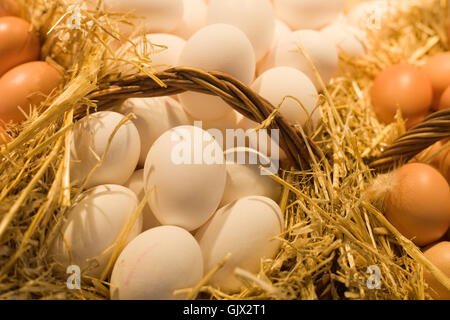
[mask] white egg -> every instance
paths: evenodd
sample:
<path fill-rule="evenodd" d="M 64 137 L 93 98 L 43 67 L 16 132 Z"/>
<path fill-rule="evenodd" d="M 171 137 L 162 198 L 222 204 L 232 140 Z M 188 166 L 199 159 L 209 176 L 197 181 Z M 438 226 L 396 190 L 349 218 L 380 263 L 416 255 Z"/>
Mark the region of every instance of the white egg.
<path fill-rule="evenodd" d="M 234 26 L 223 24 L 213 24 L 205 27 L 198 31 L 188 40 L 180 58 L 179 65 L 198 68 L 208 71 L 218 71 L 223 72 L 234 77 L 248 86 L 253 79 L 255 71 L 255 57 L 252 45 L 244 33 Z M 193 92 L 187 92 L 179 95 L 181 102 L 189 114 L 196 119 L 203 120 L 217 120 L 233 110 L 230 106 L 219 97 Z"/>
<path fill-rule="evenodd" d="M 325 35 L 329 40 L 333 41 L 338 49 L 343 51 L 347 54 L 354 57 L 358 57 L 365 53 L 365 47 L 363 42 L 358 38 L 359 31 L 351 26 L 340 23 L 336 23 L 328 26 L 321 30 L 321 33 Z"/>
<path fill-rule="evenodd" d="M 104 2 L 107 9 L 112 12 L 131 13 L 139 18 L 143 18 L 144 33 L 159 32 L 171 32 L 178 26 L 181 21 L 184 11 L 183 4 L 183 0 L 105 0 Z"/>
<path fill-rule="evenodd" d="M 184 12 L 183 17 L 181 22 L 177 28 L 173 33 L 185 39 L 187 39 L 193 35 L 197 31 L 205 26 L 207 21 L 207 3 L 203 0 L 183 0 L 184 6 Z"/>
<path fill-rule="evenodd" d="M 81 195 L 80 199 L 70 210 L 60 235 L 56 238 L 51 251 L 57 261 L 65 266 L 72 265 L 78 265 L 83 273 L 96 278 L 100 277 L 109 260 L 114 249 L 113 245 L 127 226 L 138 207 L 138 201 L 136 195 L 126 187 L 115 185 L 102 185 L 90 189 Z M 129 234 L 127 238 L 129 242 L 142 231 L 142 216 L 139 217 Z"/>
<path fill-rule="evenodd" d="M 154 33 L 132 38 L 132 43 L 127 42 L 120 46 L 114 53 L 119 60 L 116 60 L 111 56 L 105 62 L 107 71 L 111 73 L 121 73 L 122 76 L 126 76 L 145 71 L 152 73 L 164 71 L 172 67 L 177 66 L 181 52 L 186 42 L 185 40 L 175 35 L 163 33 Z M 139 64 L 139 58 L 145 59 L 145 65 Z M 108 51 L 106 55 L 110 55 Z"/>
<path fill-rule="evenodd" d="M 346 21 L 357 28 L 364 30 L 369 29 L 377 29 L 381 28 L 382 19 L 388 15 L 394 15 L 396 11 L 390 4 L 389 1 L 383 0 L 376 0 L 368 2 L 364 2 L 356 6 L 348 12 L 346 17 Z"/>
<path fill-rule="evenodd" d="M 283 226 L 283 216 L 277 204 L 270 199 L 264 197 L 252 196 L 231 203 L 220 209 L 208 223 L 199 230 L 196 236 L 203 254 L 205 273 L 209 272 L 230 252 L 231 256 L 223 268 L 216 272 L 210 281 L 210 285 L 228 292 L 235 292 L 239 290 L 242 284 L 234 274 L 234 269 L 238 267 L 253 273 L 259 273 L 261 259 L 274 257 L 279 249 L 280 241 L 273 238 L 281 234 Z"/>
<path fill-rule="evenodd" d="M 272 47 L 275 46 L 279 39 L 292 33 L 292 31 L 288 25 L 281 20 L 277 19 L 276 18 L 275 25 L 274 38 L 272 42 Z"/>
<path fill-rule="evenodd" d="M 135 114 L 136 118 L 132 120 L 139 133 L 141 144 L 139 162 L 139 166 L 143 167 L 149 151 L 154 142 L 166 131 L 178 126 L 192 124 L 193 122 L 178 102 L 170 97 L 157 97 L 155 98 L 133 98 L 126 100 L 119 110 L 122 114 L 127 114 L 131 113 Z"/>
<path fill-rule="evenodd" d="M 224 23 L 236 26 L 245 33 L 252 44 L 255 52 L 257 62 L 269 51 L 273 39 L 275 26 L 275 16 L 273 8 L 269 0 L 212 0 L 209 5 L 208 14 L 208 24 L 220 23 Z"/>
<path fill-rule="evenodd" d="M 275 29 L 274 36 L 270 50 L 269 50 L 263 58 L 258 62 L 256 67 L 257 71 L 258 76 L 259 75 L 265 70 L 269 69 L 271 66 L 267 65 L 269 64 L 269 57 L 271 52 L 277 45 L 280 39 L 287 36 L 292 33 L 292 31 L 287 24 L 286 24 L 282 21 L 278 19 L 277 19 L 275 23 Z"/>
<path fill-rule="evenodd" d="M 122 185 L 127 181 L 134 171 L 138 163 L 140 152 L 140 139 L 138 131 L 135 126 L 130 120 L 120 125 L 125 119 L 123 115 L 115 112 L 107 111 L 101 111 L 90 115 L 76 122 L 72 134 L 71 157 L 70 173 L 72 181 L 79 184 L 87 178 L 90 173 L 104 157 L 103 161 L 100 166 L 96 169 L 84 187 L 89 188 L 97 185 L 106 184 L 115 184 Z M 108 142 L 112 136 L 111 143 Z M 118 131 L 114 132 L 118 126 Z"/>
<path fill-rule="evenodd" d="M 207 131 L 215 137 L 217 142 L 222 148 L 225 151 L 228 147 L 235 146 L 235 139 L 231 138 L 227 141 L 227 131 L 240 129 L 239 124 L 240 115 L 237 111 L 233 110 L 222 118 L 215 120 L 207 121 L 203 121 L 202 124 L 203 129 Z M 227 143 L 232 145 L 227 147 Z"/>
<path fill-rule="evenodd" d="M 182 227 L 190 231 L 194 230 L 206 222 L 212 215 L 218 207 L 224 191 L 226 180 L 226 170 L 224 162 L 222 149 L 209 133 L 197 127 L 191 126 L 180 126 L 166 132 L 156 141 L 150 150 L 144 168 L 145 190 L 152 190 L 149 200 L 150 207 L 159 221 L 164 225 L 174 225 Z"/>
<path fill-rule="evenodd" d="M 318 99 L 318 94 L 314 85 L 311 81 L 305 74 L 298 70 L 290 67 L 278 67 L 268 70 L 255 80 L 251 87 L 254 91 L 270 102 L 275 107 L 280 107 L 279 112 L 288 121 L 295 125 L 300 125 L 307 131 L 311 132 L 317 126 L 320 116 L 320 111 L 317 107 Z"/>
<path fill-rule="evenodd" d="M 161 226 L 143 232 L 127 245 L 118 258 L 113 270 L 110 283 L 110 295 L 112 300 L 165 300 L 184 299 L 185 295 L 174 295 L 175 290 L 190 288 L 196 285 L 203 277 L 202 253 L 196 240 L 190 233 L 178 227 L 172 226 Z"/>
<path fill-rule="evenodd" d="M 136 194 L 139 204 L 143 200 L 145 196 L 144 183 L 144 170 L 142 169 L 134 172 L 130 179 L 123 185 L 128 188 Z M 161 225 L 154 215 L 150 208 L 148 204 L 144 208 L 142 212 L 143 225 L 142 230 L 144 231 Z"/>
<path fill-rule="evenodd" d="M 244 135 L 245 139 L 236 138 L 236 147 L 248 147 L 255 150 L 272 159 L 272 161 L 283 161 L 287 159 L 287 156 L 285 152 L 280 146 L 280 131 L 276 129 L 273 131 L 269 131 L 270 129 L 255 130 L 260 126 L 260 124 L 243 116 L 239 119 L 238 126 L 244 130 Z"/>
<path fill-rule="evenodd" d="M 317 70 L 325 85 L 327 85 L 336 72 L 338 67 L 338 52 L 335 44 L 318 31 L 310 30 L 301 30 L 292 33 L 280 40 L 277 45 L 272 51 L 269 56 L 266 68 L 270 68 L 284 66 L 292 67 L 298 69 L 307 75 L 314 84 L 317 90 L 322 90 L 320 83 L 308 60 L 300 49 L 300 44 L 304 49 L 306 54 L 311 60 L 314 66 Z"/>
<path fill-rule="evenodd" d="M 281 185 L 274 181 L 260 166 L 264 167 L 265 169 L 274 174 L 278 174 L 278 166 L 273 163 L 268 157 L 253 149 L 242 147 L 227 149 L 224 155 L 226 160 L 227 180 L 223 197 L 219 207 L 248 196 L 264 196 L 270 198 L 278 203 L 281 193 Z"/>
<path fill-rule="evenodd" d="M 274 0 L 274 7 L 279 18 L 287 23 L 293 30 L 306 29 L 318 29 L 334 21 L 344 9 L 346 0 Z"/>

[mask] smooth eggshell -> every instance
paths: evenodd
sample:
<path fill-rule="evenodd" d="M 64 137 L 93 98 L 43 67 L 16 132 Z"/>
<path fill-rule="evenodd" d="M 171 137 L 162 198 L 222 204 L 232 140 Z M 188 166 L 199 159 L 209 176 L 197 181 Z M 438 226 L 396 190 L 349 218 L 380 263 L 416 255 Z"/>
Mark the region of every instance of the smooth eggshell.
<path fill-rule="evenodd" d="M 114 249 L 112 246 L 117 240 L 137 209 L 138 203 L 136 196 L 132 191 L 122 186 L 114 185 L 102 185 L 91 189 L 82 194 L 81 198 L 71 209 L 62 230 L 63 237 L 59 235 L 52 248 L 52 253 L 57 261 L 66 266 L 71 264 L 78 265 L 88 275 L 98 278 L 104 270 Z M 140 216 L 128 235 L 129 242 L 140 233 L 142 228 L 142 219 Z"/>
<path fill-rule="evenodd" d="M 183 0 L 105 0 L 104 2 L 107 9 L 112 12 L 131 13 L 139 18 L 143 18 L 143 31 L 146 33 L 159 32 L 171 32 L 178 26 L 181 21 L 184 11 L 183 4 Z"/>
<path fill-rule="evenodd" d="M 435 244 L 426 249 L 424 252 L 425 257 L 427 258 L 439 269 L 448 277 L 450 278 L 450 241 L 444 241 Z M 433 275 L 426 270 L 424 270 L 424 278 L 425 282 L 429 285 L 428 292 L 434 300 L 450 300 L 450 291 L 445 288 Z"/>
<path fill-rule="evenodd" d="M 20 8 L 16 0 L 4 0 L 0 1 L 0 17 L 7 16 L 19 16 L 20 12 Z"/>
<path fill-rule="evenodd" d="M 134 172 L 130 179 L 123 185 L 133 191 L 136 195 L 139 203 L 143 200 L 145 196 L 144 181 L 144 170 L 142 169 Z M 150 208 L 148 204 L 144 208 L 142 212 L 143 221 L 143 225 L 142 230 L 144 231 L 161 225 L 154 215 Z"/>
<path fill-rule="evenodd" d="M 173 33 L 185 39 L 189 39 L 193 34 L 205 26 L 207 22 L 207 3 L 203 0 L 183 0 L 184 8 L 184 12 L 183 17 L 181 22 Z"/>
<path fill-rule="evenodd" d="M 38 106 L 45 100 L 47 96 L 55 90 L 62 83 L 62 77 L 60 73 L 57 69 L 46 62 L 40 61 L 35 61 L 22 64 L 10 70 L 0 78 L 0 119 L 5 122 L 19 122 L 26 119 L 26 115 L 30 115 L 33 107 Z"/>
<path fill-rule="evenodd" d="M 447 109 L 450 109 L 450 85 L 443 93 L 441 97 L 440 96 L 440 101 L 438 105 L 438 109 L 439 111 Z"/>
<path fill-rule="evenodd" d="M 236 26 L 245 33 L 252 44 L 255 52 L 257 62 L 267 53 L 271 46 L 274 35 L 275 21 L 275 14 L 272 6 L 269 0 L 212 0 L 209 5 L 208 12 L 208 24 L 220 23 L 224 23 Z"/>
<path fill-rule="evenodd" d="M 280 246 L 280 240 L 273 239 L 282 232 L 283 224 L 283 217 L 280 209 L 277 204 L 268 198 L 252 196 L 235 201 L 220 209 L 209 222 L 198 231 L 196 238 L 199 242 L 203 254 L 205 274 L 220 263 L 227 254 L 231 252 L 231 257 L 221 269 L 216 272 L 209 282 L 213 286 L 227 292 L 237 292 L 243 284 L 234 275 L 234 269 L 238 267 L 253 273 L 259 273 L 261 259 L 270 259 L 274 257 Z"/>
<path fill-rule="evenodd" d="M 102 111 L 87 116 L 79 121 L 75 124 L 72 136 L 71 157 L 71 170 L 70 170 L 72 181 L 79 183 L 86 179 L 91 170 L 97 165 L 100 159 L 104 156 L 104 160 L 100 167 L 97 168 L 86 184 L 86 188 L 103 184 L 117 184 L 122 185 L 128 180 L 135 170 L 139 159 L 140 151 L 140 139 L 138 131 L 135 126 L 131 121 L 126 121 L 115 133 L 107 151 L 108 141 L 116 128 L 126 118 L 119 113 L 108 111 Z"/>
<path fill-rule="evenodd" d="M 0 125 L 0 146 L 1 146 L 10 142 L 11 140 L 11 138 L 4 128 L 1 126 L 1 122 Z"/>
<path fill-rule="evenodd" d="M 274 7 L 279 18 L 287 23 L 293 30 L 306 29 L 318 29 L 332 22 L 337 19 L 340 13 L 344 10 L 345 2 L 347 0 L 274 0 Z"/>
<path fill-rule="evenodd" d="M 276 164 L 271 162 L 269 158 L 253 149 L 242 147 L 227 149 L 224 154 L 226 162 L 227 179 L 225 188 L 220 207 L 232 202 L 248 196 L 264 196 L 278 202 L 281 194 L 281 185 L 274 181 L 264 170 L 259 167 L 261 165 L 272 173 L 277 174 L 278 170 Z"/>
<path fill-rule="evenodd" d="M 361 3 L 355 6 L 347 13 L 346 17 L 346 21 L 350 24 L 362 30 L 373 29 L 375 30 L 381 27 L 382 20 L 389 16 L 392 20 L 396 13 L 396 9 L 386 0 L 375 0 Z"/>
<path fill-rule="evenodd" d="M 226 170 L 224 162 L 222 149 L 209 133 L 197 127 L 189 126 L 180 126 L 166 132 L 156 141 L 150 150 L 144 168 L 145 191 L 152 190 L 149 200 L 150 207 L 159 221 L 164 225 L 176 225 L 191 231 L 199 227 L 209 219 L 218 207 L 224 191 L 226 180 Z"/>
<path fill-rule="evenodd" d="M 248 86 L 253 79 L 255 71 L 255 56 L 252 45 L 244 33 L 234 26 L 223 24 L 214 24 L 205 27 L 198 31 L 188 40 L 182 53 L 178 64 L 188 67 L 194 67 L 202 69 L 206 71 L 218 71 L 223 72 L 234 77 Z M 181 102 L 189 114 L 196 119 L 205 120 L 217 120 L 233 110 L 228 104 L 218 97 L 192 92 L 187 92 L 179 95 Z"/>
<path fill-rule="evenodd" d="M 416 163 L 412 163 L 403 166 L 394 173 L 393 180 L 393 185 L 386 196 L 385 203 L 385 214 L 388 220 L 406 237 L 419 246 L 425 246 L 441 238 L 446 232 L 450 225 L 450 189 L 448 184 L 444 177 L 434 168 L 426 164 Z"/>
<path fill-rule="evenodd" d="M 284 37 L 289 36 L 292 32 L 292 31 L 287 24 L 282 21 L 276 18 L 275 25 L 274 35 L 270 49 L 263 58 L 259 61 L 258 62 L 256 66 L 258 76 L 266 70 L 270 68 L 271 67 L 269 59 L 271 55 L 271 53 L 276 47 L 279 41 Z"/>
<path fill-rule="evenodd" d="M 400 109 L 403 117 L 406 121 L 407 128 L 411 128 L 416 123 L 417 118 L 424 118 L 428 113 L 430 109 L 432 101 L 432 89 L 431 82 L 425 72 L 412 65 L 403 63 L 389 66 L 377 75 L 370 90 L 370 94 L 373 108 L 380 121 L 386 124 L 393 122 L 398 109 Z"/>
<path fill-rule="evenodd" d="M 312 131 L 318 124 L 320 117 L 320 109 L 316 108 L 318 101 L 318 93 L 314 85 L 308 77 L 302 72 L 296 69 L 289 67 L 278 67 L 268 70 L 255 80 L 251 87 L 254 91 L 267 100 L 275 107 L 280 106 L 280 114 L 288 121 L 295 125 L 299 125 L 308 131 Z"/>
<path fill-rule="evenodd" d="M 110 295 L 112 300 L 164 300 L 183 299 L 184 295 L 174 295 L 174 290 L 190 288 L 196 285 L 201 279 L 203 275 L 202 253 L 198 244 L 190 233 L 178 227 L 170 226 L 162 226 L 145 231 L 128 244 L 117 259 L 111 276 Z"/>
<path fill-rule="evenodd" d="M 40 44 L 38 35 L 35 29 L 26 21 L 20 18 L 11 16 L 4 17 L 0 17 L 0 77 L 9 70 L 21 64 L 39 59 L 40 53 Z"/>
<path fill-rule="evenodd" d="M 287 156 L 284 150 L 280 146 L 280 130 L 277 136 L 271 135 L 269 134 L 274 132 L 267 130 L 256 130 L 256 128 L 260 126 L 260 124 L 243 116 L 242 116 L 237 125 L 244 130 L 243 137 L 245 138 L 236 138 L 236 147 L 248 147 L 258 151 L 267 156 L 273 160 L 286 160 Z"/>
<path fill-rule="evenodd" d="M 333 41 L 338 49 L 353 57 L 358 57 L 365 53 L 365 48 L 363 43 L 358 38 L 358 30 L 348 25 L 341 23 L 335 23 L 322 29 L 321 33 L 325 35 L 329 40 Z"/>
<path fill-rule="evenodd" d="M 153 144 L 162 134 L 168 130 L 178 126 L 192 124 L 192 121 L 179 103 L 175 100 L 169 97 L 158 97 L 154 98 L 133 98 L 126 100 L 119 110 L 124 115 L 132 113 L 137 117 L 132 120 L 139 133 L 141 145 L 140 154 L 138 165 L 143 168 L 150 148 Z"/>
<path fill-rule="evenodd" d="M 443 52 L 429 58 L 423 68 L 423 70 L 427 75 L 431 81 L 433 89 L 433 109 L 436 110 L 440 108 L 439 102 L 443 93 L 450 85 L 450 52 Z"/>
<path fill-rule="evenodd" d="M 292 33 L 280 39 L 277 45 L 271 52 L 267 59 L 266 68 L 285 66 L 296 68 L 306 74 L 314 84 L 317 90 L 322 90 L 320 83 L 307 58 L 301 53 L 299 44 L 301 45 L 317 70 L 325 85 L 331 80 L 338 68 L 338 52 L 336 47 L 333 42 L 328 40 L 322 33 L 312 30 L 301 30 Z"/>

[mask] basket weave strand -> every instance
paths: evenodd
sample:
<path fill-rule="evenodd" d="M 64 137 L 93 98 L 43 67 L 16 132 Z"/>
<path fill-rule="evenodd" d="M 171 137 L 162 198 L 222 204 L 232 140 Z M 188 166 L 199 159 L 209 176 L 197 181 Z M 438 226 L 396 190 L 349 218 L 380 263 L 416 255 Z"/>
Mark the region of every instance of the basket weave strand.
<path fill-rule="evenodd" d="M 450 137 L 450 109 L 437 112 L 430 115 L 421 123 L 411 129 L 399 138 L 390 146 L 374 161 L 369 165 L 379 172 L 385 172 L 406 163 L 421 152 L 440 140 Z"/>
<path fill-rule="evenodd" d="M 275 109 L 273 105 L 236 79 L 226 74 L 219 72 L 208 72 L 194 68 L 184 67 L 178 67 L 154 74 L 167 86 L 162 87 L 146 75 L 134 75 L 110 82 L 88 95 L 88 98 L 96 102 L 99 109 L 111 106 L 129 98 L 168 96 L 191 91 L 217 96 L 221 98 L 237 111 L 251 120 L 261 123 L 271 115 Z M 309 169 L 313 157 L 317 160 L 323 159 L 323 153 L 299 128 L 289 123 L 280 113 L 276 113 L 274 120 L 267 129 L 280 129 L 280 147 L 287 153 L 288 161 L 282 166 L 287 168 L 291 165 L 303 170 Z"/>
<path fill-rule="evenodd" d="M 271 115 L 275 109 L 273 105 L 236 79 L 226 74 L 219 72 L 207 72 L 199 69 L 186 67 L 177 67 L 155 74 L 166 86 L 161 86 L 145 74 L 131 76 L 110 82 L 88 95 L 89 99 L 96 101 L 99 109 L 105 108 L 129 98 L 170 96 L 188 91 L 192 91 L 217 96 L 221 98 L 237 111 L 251 120 L 261 123 Z M 400 137 L 377 158 L 370 163 L 370 167 L 380 172 L 385 172 L 405 163 L 430 146 L 440 140 L 450 137 L 450 110 L 444 110 L 432 114 L 419 124 Z M 280 128 L 280 146 L 286 153 L 289 160 L 285 167 L 292 165 L 303 170 L 310 169 L 312 161 L 320 161 L 324 156 L 322 152 L 298 127 L 294 126 L 280 114 L 276 113 L 274 121 L 267 127 L 271 129 Z"/>

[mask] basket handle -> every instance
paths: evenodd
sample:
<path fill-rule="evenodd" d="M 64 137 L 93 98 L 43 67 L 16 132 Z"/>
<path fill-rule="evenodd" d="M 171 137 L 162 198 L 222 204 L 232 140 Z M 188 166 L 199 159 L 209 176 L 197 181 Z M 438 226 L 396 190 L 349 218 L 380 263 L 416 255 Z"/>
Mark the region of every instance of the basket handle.
<path fill-rule="evenodd" d="M 143 74 L 129 76 L 107 82 L 86 97 L 97 102 L 99 110 L 129 98 L 169 96 L 189 91 L 193 91 L 217 96 L 221 98 L 237 111 L 251 120 L 261 123 L 271 115 L 275 109 L 273 105 L 241 82 L 227 74 L 219 72 L 207 72 L 196 68 L 186 67 L 175 67 L 154 75 L 166 85 L 163 87 L 147 75 Z M 310 169 L 312 161 L 318 161 L 325 157 L 319 147 L 301 131 L 299 127 L 294 126 L 278 113 L 276 113 L 274 119 L 267 129 L 280 129 L 280 147 L 287 153 L 288 163 L 282 163 L 282 168 L 289 169 L 293 165 L 302 170 Z"/>

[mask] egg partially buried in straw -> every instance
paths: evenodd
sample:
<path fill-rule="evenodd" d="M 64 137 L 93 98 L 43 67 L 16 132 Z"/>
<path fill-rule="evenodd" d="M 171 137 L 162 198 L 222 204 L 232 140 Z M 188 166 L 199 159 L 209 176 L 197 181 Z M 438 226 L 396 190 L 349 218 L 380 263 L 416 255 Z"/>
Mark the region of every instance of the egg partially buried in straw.
<path fill-rule="evenodd" d="M 57 69 L 46 62 L 40 61 L 35 61 L 20 65 L 10 70 L 0 78 L 0 120 L 6 123 L 11 121 L 15 123 L 25 120 L 26 115 L 30 115 L 33 107 L 37 106 L 46 99 L 49 94 L 59 86 L 62 80 L 61 74 Z"/>
<path fill-rule="evenodd" d="M 123 231 L 131 221 L 133 213 L 138 209 L 138 202 L 135 194 L 130 190 L 124 187 L 116 185 L 102 185 L 91 189 L 82 194 L 80 199 L 69 212 L 67 220 L 62 229 L 62 234 L 58 236 L 53 245 L 51 253 L 57 261 L 66 266 L 73 264 L 77 265 L 88 275 L 99 278 L 106 266 L 114 248 L 112 246 L 119 238 Z M 131 228 L 127 239 L 129 241 L 138 235 L 142 228 L 142 219 L 140 216 Z"/>
<path fill-rule="evenodd" d="M 187 42 L 180 57 L 179 65 L 198 68 L 207 71 L 218 71 L 223 72 L 234 77 L 248 86 L 253 79 L 255 71 L 255 56 L 253 48 L 246 35 L 239 28 L 225 24 L 213 24 L 201 29 L 192 36 Z M 179 95 L 182 104 L 186 110 L 193 118 L 207 121 L 220 119 L 233 110 L 228 104 L 218 97 L 200 93 L 192 92 L 186 92 Z"/>
<path fill-rule="evenodd" d="M 393 173 L 392 184 L 385 198 L 385 214 L 388 220 L 405 236 L 419 246 L 424 246 L 440 239 L 446 232 L 450 225 L 450 189 L 448 184 L 444 177 L 434 168 L 426 164 L 416 163 L 412 163 L 403 166 Z"/>
<path fill-rule="evenodd" d="M 321 33 L 327 36 L 329 40 L 333 41 L 338 49 L 353 57 L 358 57 L 365 53 L 365 47 L 363 42 L 359 39 L 360 35 L 358 30 L 348 25 L 341 23 L 336 23 L 326 27 L 321 30 Z"/>
<path fill-rule="evenodd" d="M 443 272 L 446 276 L 450 278 L 450 241 L 442 241 L 444 242 L 439 242 L 425 249 L 424 253 L 425 257 L 429 259 L 435 266 Z M 450 291 L 445 288 L 433 275 L 426 270 L 424 270 L 424 279 L 426 283 L 430 286 L 427 291 L 433 299 L 438 300 L 450 300 Z"/>
<path fill-rule="evenodd" d="M 178 65 L 179 58 L 186 42 L 185 40 L 175 35 L 163 33 L 153 33 L 138 37 L 133 39 L 133 43 L 137 46 L 135 47 L 128 42 L 118 50 L 117 55 L 123 59 L 131 62 L 136 58 L 136 54 L 141 57 L 147 59 L 152 68 L 157 72 L 163 71 Z M 124 76 L 136 73 L 142 71 L 137 67 L 130 63 L 123 63 L 122 60 L 118 66 L 118 70 Z M 108 67 L 115 65 L 115 61 L 111 63 L 108 63 Z"/>
<path fill-rule="evenodd" d="M 0 77 L 9 70 L 21 64 L 39 59 L 40 53 L 40 46 L 38 34 L 34 28 L 26 21 L 20 18 L 11 16 L 4 17 L 0 17 Z"/>
<path fill-rule="evenodd" d="M 403 117 L 406 121 L 407 128 L 410 128 L 423 120 L 430 110 L 433 95 L 431 82 L 425 72 L 414 66 L 409 64 L 402 63 L 391 66 L 379 73 L 375 79 L 372 87 L 370 90 L 370 94 L 373 108 L 379 120 L 386 124 L 392 123 L 398 110 L 402 112 Z"/>
<path fill-rule="evenodd" d="M 179 126 L 166 132 L 158 138 L 149 151 L 144 169 L 144 179 L 146 192 L 152 191 L 149 198 L 150 207 L 157 218 L 164 225 L 176 225 L 190 231 L 195 230 L 206 222 L 216 210 L 221 200 L 224 191 L 226 180 L 226 170 L 221 147 L 208 132 L 193 126 Z"/>
<path fill-rule="evenodd" d="M 174 290 L 190 288 L 196 285 L 203 278 L 203 266 L 202 255 L 199 245 L 192 235 L 184 229 L 173 226 L 161 226 L 143 232 L 127 245 L 117 259 L 111 276 L 110 287 L 110 295 L 112 300 L 164 300 L 183 299 L 185 295 L 174 295 Z"/>
<path fill-rule="evenodd" d="M 124 116 L 118 113 L 109 111 L 102 111 L 87 116 L 76 123 L 72 135 L 71 158 L 70 172 L 73 183 L 80 184 L 87 179 L 85 187 L 88 188 L 98 185 L 105 184 L 117 184 L 122 185 L 128 180 L 135 170 L 140 156 L 140 139 L 139 134 L 134 124 Z M 95 170 L 90 177 L 88 177 L 94 168 Z"/>
<path fill-rule="evenodd" d="M 338 65 L 338 52 L 334 42 L 329 40 L 324 34 L 314 30 L 298 30 L 280 39 L 275 47 L 268 56 L 265 64 L 265 68 L 270 68 L 284 66 L 295 68 L 303 72 L 313 83 L 318 91 L 322 90 L 322 85 L 318 78 L 318 75 L 326 86 L 337 71 Z M 311 67 L 310 60 L 315 67 Z M 304 52 L 300 49 L 303 48 Z"/>
<path fill-rule="evenodd" d="M 320 110 L 316 108 L 318 101 L 318 93 L 312 81 L 302 72 L 296 69 L 289 67 L 278 67 L 268 70 L 255 80 L 251 87 L 256 92 L 275 106 L 279 108 L 280 114 L 293 125 L 299 125 L 309 132 L 313 131 L 320 119 Z"/>
<path fill-rule="evenodd" d="M 239 290 L 242 284 L 234 274 L 234 270 L 238 267 L 253 273 L 259 273 L 262 258 L 272 259 L 280 247 L 280 241 L 274 238 L 282 232 L 283 226 L 283 216 L 277 204 L 270 199 L 263 197 L 256 197 L 252 196 L 235 201 L 218 210 L 212 219 L 195 234 L 203 254 L 205 272 L 209 272 L 221 262 L 227 254 L 231 252 L 231 257 L 221 269 L 216 272 L 209 282 L 213 286 L 227 292 L 235 292 Z"/>

